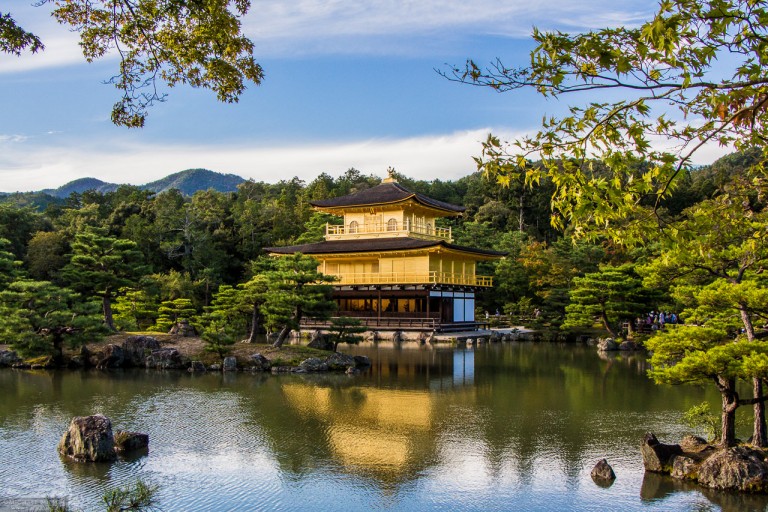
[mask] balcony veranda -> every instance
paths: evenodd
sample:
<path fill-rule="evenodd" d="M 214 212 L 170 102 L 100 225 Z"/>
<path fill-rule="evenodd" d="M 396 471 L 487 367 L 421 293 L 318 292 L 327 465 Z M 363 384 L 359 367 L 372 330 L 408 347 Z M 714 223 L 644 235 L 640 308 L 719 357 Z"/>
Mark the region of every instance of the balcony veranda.
<path fill-rule="evenodd" d="M 332 284 L 345 286 L 360 285 L 387 285 L 404 284 L 408 285 L 431 284 L 461 285 L 479 287 L 493 287 L 493 280 L 492 276 L 484 276 L 432 271 L 428 272 L 358 273 L 350 273 L 332 274 L 337 280 Z"/>
<path fill-rule="evenodd" d="M 361 237 L 362 234 L 365 238 L 390 237 L 405 237 L 414 236 L 420 238 L 437 239 L 452 242 L 452 228 L 434 227 L 430 224 L 423 225 L 409 221 L 399 223 L 390 221 L 386 223 L 356 224 L 352 223 L 345 225 L 326 224 L 325 240 L 337 240 Z"/>

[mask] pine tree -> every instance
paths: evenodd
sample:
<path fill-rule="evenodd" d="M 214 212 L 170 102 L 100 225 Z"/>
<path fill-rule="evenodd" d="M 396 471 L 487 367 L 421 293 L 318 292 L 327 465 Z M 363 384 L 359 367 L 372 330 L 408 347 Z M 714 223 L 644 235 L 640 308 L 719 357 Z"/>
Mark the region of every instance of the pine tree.
<path fill-rule="evenodd" d="M 319 319 L 327 319 L 336 309 L 336 303 L 331 299 L 332 287 L 324 283 L 331 282 L 333 278 L 317 271 L 318 262 L 312 257 L 297 253 L 293 255 L 281 257 L 275 260 L 273 269 L 263 273 L 269 284 L 262 309 L 268 327 L 279 328 L 280 332 L 274 344 L 275 347 L 281 347 L 291 330 L 299 328 L 304 316 Z"/>
<path fill-rule="evenodd" d="M 246 331 L 250 310 L 249 305 L 244 303 L 241 298 L 241 291 L 231 285 L 222 285 L 214 295 L 211 305 L 206 307 L 204 314 L 200 317 L 198 322 L 202 332 L 202 338 L 212 346 L 218 346 L 231 345 L 238 337 L 242 338 Z M 219 353 L 224 353 L 219 349 L 213 349 Z"/>
<path fill-rule="evenodd" d="M 561 327 L 565 328 L 590 327 L 597 318 L 612 337 L 617 337 L 617 327 L 621 321 L 628 320 L 630 327 L 634 319 L 649 308 L 649 296 L 642 286 L 642 281 L 629 264 L 618 267 L 604 266 L 597 272 L 574 278 L 570 298 L 571 302 L 566 308 L 566 320 Z"/>
<path fill-rule="evenodd" d="M 348 317 L 336 317 L 331 320 L 331 324 L 329 329 L 330 337 L 334 344 L 334 351 L 336 351 L 339 343 L 354 344 L 358 344 L 364 338 L 360 335 L 368 330 L 359 319 Z"/>
<path fill-rule="evenodd" d="M 724 447 L 732 446 L 736 443 L 735 430 L 735 414 L 738 407 L 744 405 L 752 405 L 767 398 L 762 396 L 745 399 L 740 398 L 736 384 L 739 379 L 749 382 L 756 378 L 761 379 L 768 377 L 768 343 L 743 340 L 734 342 L 734 338 L 721 328 L 702 326 L 684 325 L 668 329 L 659 333 L 647 342 L 646 346 L 652 352 L 650 376 L 658 383 L 673 384 L 701 384 L 714 382 L 721 395 L 721 434 L 720 445 Z"/>
<path fill-rule="evenodd" d="M 269 284 L 267 279 L 264 275 L 258 274 L 246 282 L 238 285 L 240 303 L 247 307 L 251 315 L 248 342 L 255 343 L 259 328 L 259 324 L 262 317 L 261 309 L 266 300 Z"/>
<path fill-rule="evenodd" d="M 155 330 L 162 332 L 167 332 L 175 330 L 181 320 L 192 321 L 197 312 L 190 299 L 182 298 L 171 300 L 163 301 L 158 308 L 158 317 L 155 326 Z"/>
<path fill-rule="evenodd" d="M 89 297 L 99 297 L 102 301 L 102 307 L 105 323 L 109 329 L 115 330 L 111 303 L 120 288 L 132 286 L 146 269 L 143 265 L 143 256 L 134 242 L 105 235 L 101 230 L 91 229 L 77 235 L 72 246 L 73 253 L 70 262 L 62 271 L 62 276 L 76 290 Z"/>
<path fill-rule="evenodd" d="M 10 241 L 0 237 L 0 291 L 7 288 L 10 283 L 22 276 L 20 266 L 20 262 L 15 261 L 14 255 L 8 250 L 10 247 Z"/>
<path fill-rule="evenodd" d="M 0 291 L 0 315 L 4 319 L 0 326 L 0 342 L 7 343 L 26 356 L 50 354 L 59 362 L 62 358 L 64 342 L 67 341 L 71 347 L 101 338 L 103 326 L 98 314 L 98 304 L 94 302 L 83 302 L 78 294 L 69 289 L 59 287 L 46 281 L 19 280 L 10 284 L 5 291 Z"/>
<path fill-rule="evenodd" d="M 125 288 L 121 288 L 115 301 L 112 306 L 113 312 L 113 319 L 116 327 L 122 331 L 126 331 L 137 330 L 141 331 L 149 329 L 155 322 L 158 315 L 158 301 L 144 290 Z"/>

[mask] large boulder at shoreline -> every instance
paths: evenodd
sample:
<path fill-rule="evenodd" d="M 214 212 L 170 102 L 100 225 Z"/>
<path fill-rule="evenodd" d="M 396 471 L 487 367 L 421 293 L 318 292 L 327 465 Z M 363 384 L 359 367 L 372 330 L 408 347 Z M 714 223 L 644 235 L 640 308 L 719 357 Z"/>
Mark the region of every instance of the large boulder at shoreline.
<path fill-rule="evenodd" d="M 122 345 L 125 362 L 125 366 L 136 367 L 145 367 L 147 357 L 155 350 L 161 349 L 161 345 L 156 338 L 149 336 L 131 336 L 124 341 Z"/>
<path fill-rule="evenodd" d="M 327 363 L 321 359 L 317 358 L 308 358 L 300 363 L 296 372 L 299 373 L 305 373 L 324 372 L 329 370 L 329 367 Z"/>
<path fill-rule="evenodd" d="M 0 367 L 10 367 L 22 361 L 15 351 L 0 350 Z"/>
<path fill-rule="evenodd" d="M 619 345 L 615 342 L 613 338 L 606 338 L 604 339 L 600 339 L 597 344 L 597 350 L 602 352 L 611 351 L 615 351 L 619 349 Z"/>
<path fill-rule="evenodd" d="M 733 490 L 751 492 L 768 492 L 768 465 L 765 461 L 763 453 L 745 446 L 738 446 L 715 452 L 702 463 L 698 471 L 698 483 L 704 486 L 720 490 Z"/>
<path fill-rule="evenodd" d="M 670 475 L 675 478 L 686 480 L 697 480 L 699 468 L 701 464 L 701 461 L 689 456 L 683 455 L 678 455 L 673 457 Z"/>
<path fill-rule="evenodd" d="M 647 471 L 663 473 L 670 473 L 672 468 L 672 458 L 678 455 L 682 455 L 683 451 L 679 445 L 669 445 L 660 443 L 654 434 L 650 433 L 645 433 L 641 447 L 641 452 L 645 469 Z"/>
<path fill-rule="evenodd" d="M 192 361 L 188 369 L 188 372 L 195 373 L 195 372 L 202 373 L 206 372 L 206 368 L 205 364 L 200 361 Z"/>
<path fill-rule="evenodd" d="M 371 366 L 371 362 L 369 358 L 367 356 L 361 355 L 355 355 L 354 358 L 355 366 L 359 368 L 366 368 Z"/>
<path fill-rule="evenodd" d="M 222 370 L 225 372 L 237 371 L 237 359 L 233 356 L 229 356 L 224 358 L 222 365 Z"/>
<path fill-rule="evenodd" d="M 146 357 L 145 364 L 145 368 L 156 369 L 178 369 L 183 367 L 182 357 L 176 348 L 164 348 L 162 349 L 154 350 Z"/>
<path fill-rule="evenodd" d="M 122 367 L 125 361 L 125 357 L 123 349 L 120 345 L 113 344 L 106 345 L 96 366 L 98 369 L 115 368 Z"/>
<path fill-rule="evenodd" d="M 251 365 L 251 371 L 269 371 L 272 365 L 271 361 L 265 357 L 260 353 L 254 353 L 249 357 L 249 361 Z"/>
<path fill-rule="evenodd" d="M 354 367 L 356 364 L 354 356 L 346 354 L 340 353 L 335 353 L 326 358 L 326 363 L 329 370 L 334 371 L 344 371 L 350 367 Z"/>
<path fill-rule="evenodd" d="M 63 435 L 58 445 L 58 451 L 62 454 L 79 461 L 103 462 L 115 460 L 116 456 L 111 421 L 103 415 L 93 415 L 91 416 L 73 418 L 68 429 Z"/>
<path fill-rule="evenodd" d="M 692 454 L 694 453 L 699 454 L 707 452 L 712 452 L 716 449 L 704 439 L 700 437 L 691 435 L 686 435 L 679 444 L 684 453 Z"/>
<path fill-rule="evenodd" d="M 313 331 L 308 347 L 317 349 L 322 350 L 334 350 L 334 345 L 329 334 L 324 334 L 320 329 Z"/>
<path fill-rule="evenodd" d="M 618 350 L 623 351 L 636 351 L 640 349 L 640 348 L 636 342 L 631 340 L 626 340 L 628 341 L 624 341 L 618 346 Z"/>

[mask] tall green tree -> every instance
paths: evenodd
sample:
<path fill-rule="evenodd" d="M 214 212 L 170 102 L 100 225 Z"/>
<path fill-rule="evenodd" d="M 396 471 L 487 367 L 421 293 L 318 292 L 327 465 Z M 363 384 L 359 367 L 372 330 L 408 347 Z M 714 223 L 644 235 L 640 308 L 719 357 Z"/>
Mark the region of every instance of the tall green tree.
<path fill-rule="evenodd" d="M 62 288 L 45 281 L 19 280 L 12 283 L 4 290 L 0 292 L 0 315 L 4 319 L 0 326 L 0 342 L 9 344 L 23 354 L 29 356 L 52 354 L 57 361 L 61 361 L 65 342 L 74 347 L 89 341 L 95 341 L 101 337 L 103 328 L 98 311 L 98 303 L 84 301 L 78 294 L 67 288 Z"/>
<path fill-rule="evenodd" d="M 4 289 L 12 282 L 20 277 L 21 277 L 20 266 L 20 262 L 16 261 L 13 254 L 7 250 L 10 246 L 10 241 L 0 237 L 0 290 Z"/>
<path fill-rule="evenodd" d="M 155 322 L 159 314 L 159 301 L 144 289 L 121 288 L 118 293 L 116 299 L 112 305 L 113 314 L 113 318 L 116 328 L 122 331 L 128 331 L 137 330 L 142 331 L 150 329 Z"/>
<path fill-rule="evenodd" d="M 181 298 L 171 300 L 163 301 L 158 308 L 158 317 L 156 321 L 155 329 L 161 332 L 168 332 L 170 328 L 173 332 L 181 320 L 194 321 L 197 311 L 190 299 Z"/>
<path fill-rule="evenodd" d="M 351 344 L 358 345 L 363 339 L 362 334 L 366 332 L 367 328 L 359 319 L 348 317 L 337 317 L 332 319 L 329 328 L 329 332 L 330 338 L 333 343 L 333 350 L 336 351 L 339 343 Z"/>
<path fill-rule="evenodd" d="M 250 318 L 249 333 L 247 341 L 254 344 L 259 331 L 260 325 L 263 315 L 261 311 L 263 305 L 266 302 L 269 290 L 269 282 L 267 277 L 262 274 L 256 274 L 251 279 L 244 283 L 238 285 L 239 292 L 238 297 L 240 302 L 250 313 Z"/>
<path fill-rule="evenodd" d="M 737 384 L 739 379 L 750 381 L 768 376 L 768 343 L 752 341 L 737 341 L 725 330 L 714 327 L 686 325 L 664 330 L 648 341 L 646 346 L 652 351 L 650 376 L 658 383 L 675 384 L 703 384 L 714 382 L 721 395 L 721 433 L 720 446 L 727 447 L 735 445 L 735 415 L 738 407 L 762 402 L 767 398 L 763 395 L 749 399 L 744 399 L 739 396 Z"/>
<path fill-rule="evenodd" d="M 554 225 L 563 226 L 570 223 L 579 231 L 595 229 L 599 235 L 607 234 L 624 243 L 642 241 L 652 227 L 668 221 L 660 206 L 690 167 L 694 156 L 707 142 L 738 149 L 764 148 L 768 132 L 768 96 L 764 93 L 768 80 L 768 62 L 764 50 L 768 29 L 768 6 L 751 0 L 662 0 L 654 17 L 638 26 L 608 28 L 577 34 L 533 30 L 533 39 L 537 43 L 526 66 L 507 65 L 500 59 L 486 66 L 469 60 L 465 66 L 446 71 L 448 78 L 502 92 L 531 88 L 545 97 L 568 98 L 584 93 L 619 92 L 617 101 L 600 99 L 572 107 L 564 117 L 546 117 L 540 131 L 507 144 L 491 134 L 485 143 L 477 166 L 505 185 L 522 178 L 530 185 L 549 178 L 556 189 L 552 197 Z M 755 176 L 765 180 L 765 150 L 761 162 L 750 170 Z M 667 142 L 663 150 L 654 142 L 660 137 Z M 540 164 L 530 164 L 530 157 L 540 158 Z"/>
<path fill-rule="evenodd" d="M 70 262 L 62 271 L 62 276 L 72 287 L 90 297 L 99 297 L 102 302 L 104 321 L 108 329 L 115 330 L 111 304 L 120 288 L 132 286 L 147 269 L 143 263 L 143 256 L 134 242 L 105 235 L 102 231 L 92 229 L 77 235 L 72 245 L 72 256 Z"/>
<path fill-rule="evenodd" d="M 264 272 L 269 287 L 262 309 L 268 326 L 279 330 L 278 336 L 273 345 L 281 348 L 291 330 L 300 328 L 301 320 L 305 317 L 327 319 L 337 308 L 336 304 L 331 298 L 332 287 L 326 283 L 332 282 L 333 277 L 324 275 L 318 271 L 318 262 L 312 257 L 298 253 L 288 256 L 282 256 L 275 259 L 273 268 Z"/>
<path fill-rule="evenodd" d="M 742 331 L 747 342 L 757 341 L 756 326 L 768 321 L 768 295 L 763 270 L 768 264 L 768 206 L 762 198 L 768 188 L 753 180 L 732 179 L 726 192 L 714 198 L 699 203 L 683 212 L 683 217 L 674 229 L 674 238 L 662 240 L 662 252 L 642 270 L 646 275 L 646 285 L 660 287 L 672 285 L 675 297 L 688 308 L 682 313 L 687 321 L 695 321 L 734 333 Z M 754 416 L 753 443 L 759 446 L 768 445 L 763 397 L 764 380 L 756 376 L 753 380 Z"/>
<path fill-rule="evenodd" d="M 575 277 L 570 292 L 570 303 L 566 308 L 566 319 L 561 328 L 567 329 L 591 326 L 598 319 L 612 337 L 618 337 L 618 326 L 624 321 L 628 322 L 631 336 L 634 319 L 653 307 L 650 294 L 643 288 L 641 279 L 636 273 L 632 265 L 627 264 L 619 267 L 603 266 L 598 272 L 586 274 L 582 277 Z"/>
<path fill-rule="evenodd" d="M 38 231 L 31 238 L 28 243 L 26 256 L 25 260 L 30 274 L 33 278 L 41 280 L 55 280 L 60 270 L 67 264 L 68 260 L 69 245 L 66 234 L 60 231 Z"/>

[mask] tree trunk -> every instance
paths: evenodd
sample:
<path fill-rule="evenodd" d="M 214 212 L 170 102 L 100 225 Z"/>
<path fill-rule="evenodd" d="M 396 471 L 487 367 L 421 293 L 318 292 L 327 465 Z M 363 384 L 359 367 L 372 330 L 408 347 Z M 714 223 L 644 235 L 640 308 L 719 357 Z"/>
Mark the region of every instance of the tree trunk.
<path fill-rule="evenodd" d="M 256 338 L 258 327 L 259 319 L 258 308 L 254 303 L 252 314 L 251 325 L 251 329 L 249 337 L 247 341 L 249 343 L 256 343 Z"/>
<path fill-rule="evenodd" d="M 52 336 L 53 352 L 53 359 L 56 365 L 60 365 L 63 361 L 63 339 L 62 335 L 57 332 L 53 332 Z"/>
<path fill-rule="evenodd" d="M 720 447 L 725 448 L 735 446 L 736 442 L 735 427 L 735 412 L 738 406 L 738 396 L 735 392 L 735 380 L 718 377 L 717 379 L 722 398 L 721 417 L 721 436 Z"/>
<path fill-rule="evenodd" d="M 740 305 L 739 309 L 742 322 L 744 326 L 748 341 L 754 341 L 755 337 L 754 327 L 749 313 L 743 305 Z"/>
<path fill-rule="evenodd" d="M 103 310 L 105 323 L 108 328 L 113 331 L 117 331 L 114 325 L 113 315 L 111 305 L 111 293 L 106 293 L 102 299 Z"/>
<path fill-rule="evenodd" d="M 281 348 L 284 342 L 291 330 L 290 325 L 286 324 L 282 329 L 279 334 L 276 340 L 272 346 L 275 348 Z"/>
<path fill-rule="evenodd" d="M 766 427 L 765 406 L 765 402 L 759 399 L 753 406 L 753 416 L 754 414 L 753 431 L 752 444 L 757 447 L 764 447 L 768 446 L 768 433 Z M 753 378 L 753 396 L 756 400 L 763 396 L 763 386 L 762 379 L 758 378 Z"/>
<path fill-rule="evenodd" d="M 753 406 L 753 428 L 752 445 L 759 447 L 763 447 L 768 446 L 768 434 L 766 426 L 765 402 L 759 399 Z M 755 340 L 755 335 L 753 323 L 748 311 L 744 305 L 740 305 L 739 310 L 747 338 L 750 342 Z M 757 400 L 763 396 L 763 392 L 762 379 L 755 377 L 753 380 L 753 398 Z"/>
<path fill-rule="evenodd" d="M 611 328 L 611 327 L 606 314 L 603 311 L 600 316 L 602 322 L 604 327 L 608 332 L 612 338 L 618 338 L 617 334 L 613 328 Z"/>
<path fill-rule="evenodd" d="M 294 317 L 293 321 L 286 324 L 281 331 L 276 341 L 272 346 L 278 348 L 283 345 L 285 340 L 291 331 L 291 324 L 299 326 L 302 319 L 302 310 L 301 306 L 297 306 Z"/>

